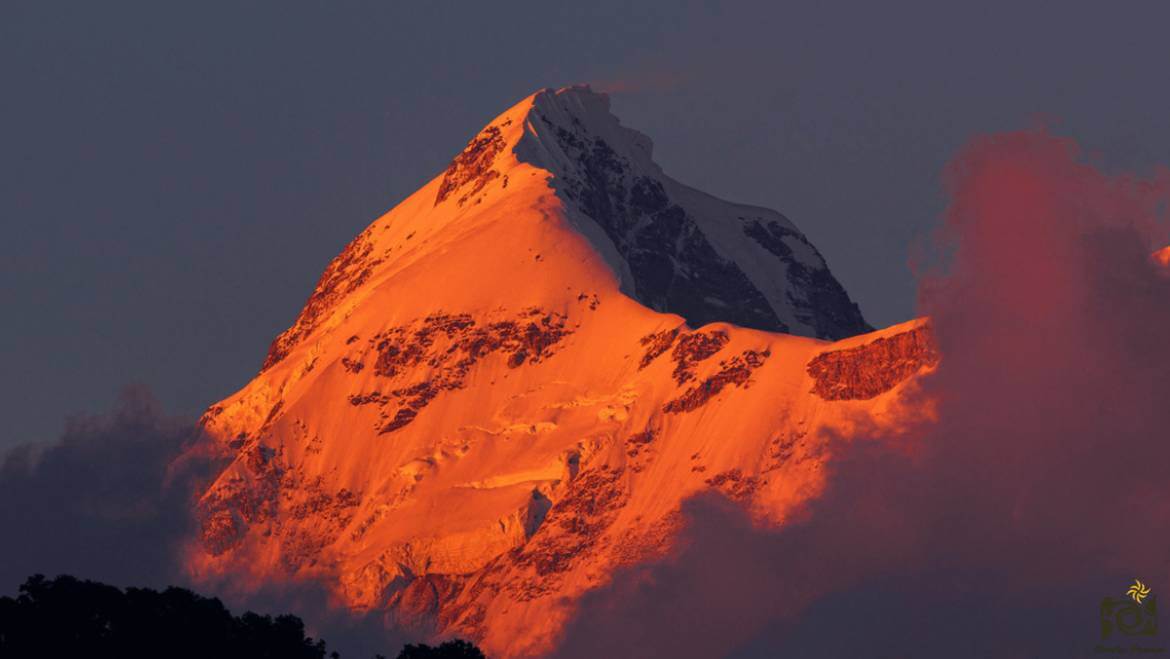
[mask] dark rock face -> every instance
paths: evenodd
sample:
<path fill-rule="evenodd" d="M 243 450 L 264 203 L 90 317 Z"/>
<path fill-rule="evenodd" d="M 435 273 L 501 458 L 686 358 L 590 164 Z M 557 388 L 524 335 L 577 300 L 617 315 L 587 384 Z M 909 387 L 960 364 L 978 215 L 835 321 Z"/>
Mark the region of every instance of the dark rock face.
<path fill-rule="evenodd" d="M 870 343 L 853 348 L 824 352 L 813 358 L 807 365 L 807 371 L 815 383 L 813 392 L 825 400 L 861 400 L 873 398 L 891 389 L 923 368 L 937 363 L 938 357 L 928 326 L 921 326 L 893 336 L 878 339 Z"/>
<path fill-rule="evenodd" d="M 837 339 L 872 331 L 872 327 L 865 322 L 857 305 L 852 302 L 844 289 L 826 267 L 815 268 L 797 259 L 784 239 L 799 241 L 820 258 L 820 254 L 803 235 L 786 227 L 775 221 L 765 224 L 756 219 L 744 226 L 744 233 L 787 265 L 789 281 L 806 294 L 805 299 L 800 299 L 789 292 L 788 299 L 794 310 L 798 319 L 816 329 L 816 335 L 820 338 Z"/>
<path fill-rule="evenodd" d="M 806 238 L 796 230 L 775 221 L 730 216 L 725 219 L 728 231 L 745 234 L 734 241 L 772 254 L 782 262 L 787 276 L 787 300 L 771 302 L 739 265 L 718 252 L 689 210 L 672 198 L 658 175 L 646 175 L 602 138 L 592 133 L 572 114 L 568 125 L 559 125 L 537 111 L 535 117 L 556 140 L 561 150 L 571 159 L 574 171 L 557 179 L 560 192 L 603 230 L 633 275 L 633 297 L 653 309 L 682 315 L 695 328 L 717 320 L 755 329 L 792 333 L 810 333 L 820 338 L 838 339 L 872 330 Z M 776 303 L 790 307 L 801 326 L 791 327 L 777 314 Z M 785 239 L 802 242 L 804 261 L 785 243 Z"/>
<path fill-rule="evenodd" d="M 556 125 L 541 117 L 557 138 L 562 150 L 577 161 L 579 176 L 565 179 L 563 193 L 604 230 L 633 274 L 635 298 L 655 310 L 679 314 L 695 327 L 719 321 L 760 329 L 785 332 L 789 329 L 776 315 L 764 297 L 735 263 L 720 256 L 685 209 L 670 199 L 660 181 L 634 173 L 628 161 L 617 153 L 602 139 L 589 135 L 577 121 L 571 129 Z"/>

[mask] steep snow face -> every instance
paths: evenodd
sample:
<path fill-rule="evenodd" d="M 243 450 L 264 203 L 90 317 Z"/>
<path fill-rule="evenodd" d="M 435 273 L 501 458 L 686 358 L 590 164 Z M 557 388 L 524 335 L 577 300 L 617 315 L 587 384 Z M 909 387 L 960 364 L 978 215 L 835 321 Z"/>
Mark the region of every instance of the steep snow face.
<path fill-rule="evenodd" d="M 579 597 L 607 581 L 617 567 L 663 554 L 672 548 L 681 501 L 699 492 L 717 489 L 767 523 L 779 524 L 821 489 L 830 433 L 847 436 L 857 422 L 896 426 L 907 418 L 901 395 L 935 359 L 924 324 L 914 322 L 833 342 L 745 328 L 752 323 L 815 333 L 843 333 L 840 322 L 862 323 L 854 312 L 814 308 L 818 300 L 839 298 L 816 251 L 779 214 L 720 202 L 669 180 L 652 164 L 649 140 L 617 124 L 601 95 L 573 88 L 537 93 L 493 120 L 441 174 L 363 231 L 327 268 L 295 323 L 274 341 L 258 377 L 204 414 L 205 439 L 191 451 L 220 457 L 224 467 L 197 503 L 201 527 L 187 555 L 193 577 L 246 589 L 293 579 L 319 579 L 344 606 L 378 611 L 420 633 L 456 633 L 477 638 L 494 657 L 535 656 L 550 650 Z"/>
<path fill-rule="evenodd" d="M 621 276 L 623 290 L 650 308 L 683 316 L 693 327 L 720 320 L 746 327 L 835 340 L 871 330 L 856 306 L 830 272 L 821 254 L 789 220 L 776 211 L 723 201 L 669 179 L 652 159 L 652 143 L 648 137 L 625 127 L 609 111 L 609 97 L 579 86 L 536 94 L 527 118 L 526 132 L 515 148 L 518 158 L 554 173 L 552 181 L 578 225 L 593 225 L 584 230 Z"/>

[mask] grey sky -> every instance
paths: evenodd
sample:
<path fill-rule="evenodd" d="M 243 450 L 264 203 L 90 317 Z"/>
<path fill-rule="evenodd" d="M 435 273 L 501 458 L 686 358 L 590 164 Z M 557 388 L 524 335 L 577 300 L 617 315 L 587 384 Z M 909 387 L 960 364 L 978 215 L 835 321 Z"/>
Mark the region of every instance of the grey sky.
<path fill-rule="evenodd" d="M 775 3 L 592 2 L 588 3 L 46 2 L 6 3 L 0 11 L 0 341 L 4 357 L 0 377 L 1 446 L 57 436 L 66 414 L 108 409 L 125 383 L 145 383 L 171 411 L 193 414 L 244 384 L 260 365 L 270 340 L 292 321 L 326 263 L 363 227 L 438 172 L 488 119 L 537 88 L 584 82 L 615 89 L 613 108 L 626 124 L 654 137 L 658 162 L 675 178 L 721 197 L 777 208 L 810 236 L 872 324 L 882 326 L 914 315 L 914 281 L 906 262 L 913 242 L 930 230 L 941 208 L 940 169 L 961 144 L 979 133 L 1030 126 L 1040 115 L 1112 167 L 1138 168 L 1170 162 L 1169 5 L 1164 2 L 958 3 Z"/>

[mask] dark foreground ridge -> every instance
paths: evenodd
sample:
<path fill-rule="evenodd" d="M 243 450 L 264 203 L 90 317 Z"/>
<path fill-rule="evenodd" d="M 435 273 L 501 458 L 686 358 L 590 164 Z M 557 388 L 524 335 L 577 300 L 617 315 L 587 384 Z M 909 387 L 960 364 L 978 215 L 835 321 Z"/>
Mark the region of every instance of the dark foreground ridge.
<path fill-rule="evenodd" d="M 54 657 L 115 657 L 129 659 L 167 657 L 175 659 L 325 659 L 340 659 L 340 653 L 327 651 L 326 641 L 306 636 L 303 621 L 295 615 L 268 616 L 249 612 L 234 617 L 217 598 L 208 598 L 182 588 L 170 587 L 161 592 L 143 588 L 121 588 L 68 576 L 49 579 L 37 574 L 22 584 L 18 597 L 0 597 L 0 657 L 7 659 L 40 659 Z M 397 656 L 401 659 L 486 659 L 473 644 L 457 639 L 436 646 L 406 645 Z"/>

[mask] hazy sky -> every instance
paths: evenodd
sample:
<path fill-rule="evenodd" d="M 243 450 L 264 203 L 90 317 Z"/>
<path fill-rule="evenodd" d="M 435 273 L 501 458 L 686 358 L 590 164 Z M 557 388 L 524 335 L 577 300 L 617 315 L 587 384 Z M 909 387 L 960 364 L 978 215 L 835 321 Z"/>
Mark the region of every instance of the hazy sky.
<path fill-rule="evenodd" d="M 1046 121 L 1113 165 L 1141 170 L 1170 160 L 1169 5 L 1165 2 L 955 3 L 694 3 L 672 2 L 506 3 L 286 2 L 6 2 L 0 12 L 0 347 L 0 412 L 5 420 L 0 446 L 56 437 L 67 414 L 108 409 L 125 383 L 144 383 L 174 412 L 193 414 L 247 382 L 260 365 L 270 340 L 293 320 L 326 263 L 364 226 L 443 169 L 453 154 L 488 120 L 535 89 L 585 81 L 614 91 L 614 112 L 655 140 L 657 158 L 669 175 L 718 196 L 779 209 L 806 231 L 873 325 L 908 319 L 915 311 L 910 247 L 933 227 L 944 202 L 939 171 L 972 135 Z"/>

